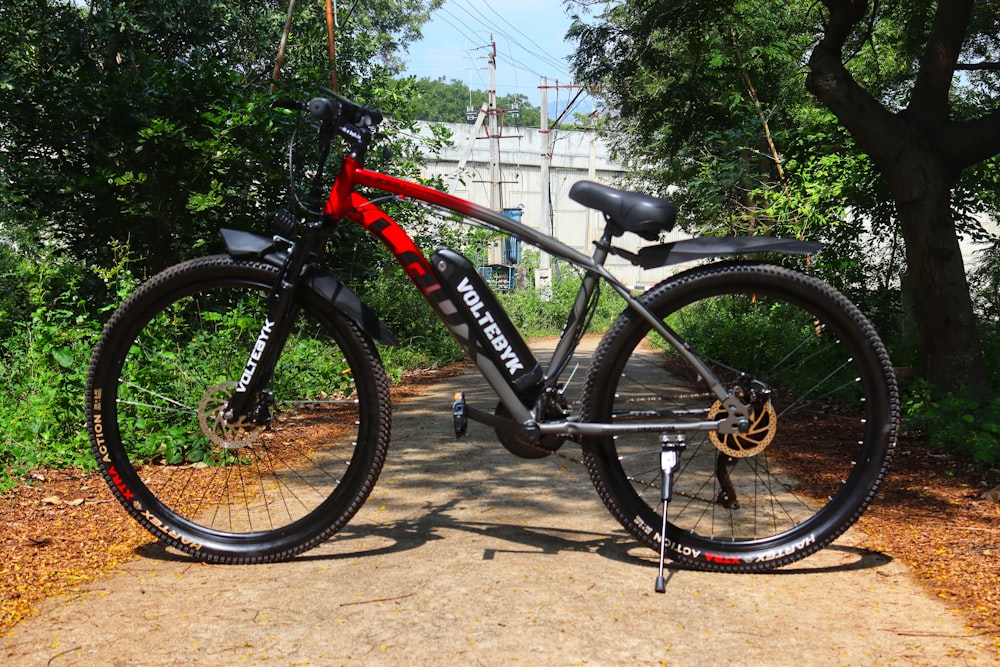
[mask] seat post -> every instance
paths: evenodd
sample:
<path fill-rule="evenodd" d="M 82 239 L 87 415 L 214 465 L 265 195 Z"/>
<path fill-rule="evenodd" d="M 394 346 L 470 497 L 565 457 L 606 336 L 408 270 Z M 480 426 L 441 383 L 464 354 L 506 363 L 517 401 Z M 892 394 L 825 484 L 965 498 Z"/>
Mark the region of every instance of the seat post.
<path fill-rule="evenodd" d="M 595 248 L 592 256 L 596 265 L 603 266 L 606 260 L 610 250 L 612 241 L 614 236 L 612 228 L 612 224 L 605 215 L 605 225 L 604 230 L 599 241 L 593 242 Z"/>

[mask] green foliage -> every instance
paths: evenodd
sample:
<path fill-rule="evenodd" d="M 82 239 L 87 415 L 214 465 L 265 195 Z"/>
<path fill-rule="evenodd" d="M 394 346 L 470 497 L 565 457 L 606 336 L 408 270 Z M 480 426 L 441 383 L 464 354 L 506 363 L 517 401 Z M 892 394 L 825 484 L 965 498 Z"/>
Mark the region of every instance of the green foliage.
<path fill-rule="evenodd" d="M 122 297 L 136 285 L 125 260 L 121 259 L 110 269 L 97 271 L 93 267 L 52 256 L 24 259 L 12 268 L 22 282 L 18 295 L 22 300 L 4 313 L 17 313 L 17 318 L 5 322 L 5 344 L 0 357 L 0 374 L 7 378 L 0 405 L 0 489 L 8 484 L 11 478 L 35 467 L 73 465 L 84 468 L 93 467 L 86 435 L 82 428 L 84 417 L 82 399 L 90 353 L 100 331 L 100 313 L 109 301 Z"/>
<path fill-rule="evenodd" d="M 829 333 L 817 332 L 815 319 L 806 311 L 788 302 L 771 299 L 762 294 L 721 295 L 694 302 L 671 315 L 667 322 L 703 359 L 739 360 L 740 371 L 765 378 L 767 382 L 788 389 L 811 392 L 816 386 L 818 369 L 836 369 L 844 364 L 836 347 L 828 344 Z M 824 392 L 823 400 L 836 401 L 856 398 L 856 387 L 850 382 L 831 393 Z M 791 350 L 810 362 L 803 364 L 784 364 Z"/>
<path fill-rule="evenodd" d="M 993 386 L 1000 385 L 1000 240 L 994 239 L 992 243 L 976 253 L 976 263 L 969 275 L 970 288 L 977 317 L 977 323 L 983 343 L 983 348 L 986 370 Z"/>
<path fill-rule="evenodd" d="M 190 255 L 219 248 L 219 225 L 264 229 L 263 212 L 289 204 L 285 148 L 297 118 L 270 108 L 275 97 L 307 98 L 329 81 L 325 25 L 320 4 L 301 5 L 276 92 L 269 90 L 274 57 L 287 3 L 241 3 L 230 0 L 178 0 L 166 4 L 111 0 L 92 0 L 87 4 L 54 0 L 12 0 L 0 8 L 0 128 L 0 370 L 8 379 L 0 395 L 0 469 L 6 477 L 38 465 L 89 465 L 82 415 L 82 390 L 89 354 L 109 307 L 118 304 L 136 280 Z M 404 121 L 384 124 L 398 157 L 382 169 L 415 175 L 418 148 L 395 134 L 404 127 L 410 96 L 394 77 L 400 70 L 399 54 L 441 0 L 374 0 L 356 5 L 340 17 L 337 67 L 341 90 Z M 350 269 L 362 276 L 378 275 L 378 262 L 365 255 Z M 169 456 L 194 461 L 200 454 L 182 448 Z M 120 248 L 130 247 L 135 256 L 126 268 Z"/>
<path fill-rule="evenodd" d="M 638 178 L 661 190 L 680 185 L 671 195 L 677 200 L 685 229 L 715 233 L 796 234 L 811 222 L 796 214 L 774 217 L 776 198 L 797 186 L 783 177 L 771 146 L 772 141 L 784 165 L 806 147 L 797 139 L 817 126 L 816 120 L 803 111 L 807 94 L 801 86 L 801 59 L 814 34 L 807 16 L 799 16 L 786 3 L 768 2 L 727 2 L 717 3 L 623 2 L 610 4 L 599 19 L 589 24 L 577 19 L 569 34 L 579 42 L 572 64 L 580 82 L 595 85 L 615 113 L 608 124 L 617 157 L 634 169 Z M 822 182 L 811 180 L 809 191 L 794 196 L 802 200 L 833 196 L 816 191 Z M 830 220 L 821 208 L 815 208 L 810 216 Z"/>
<path fill-rule="evenodd" d="M 415 119 L 439 122 L 464 123 L 470 122 L 466 116 L 469 109 L 475 114 L 488 99 L 488 91 L 472 90 L 465 84 L 457 80 L 445 81 L 444 77 L 433 79 L 424 77 L 414 80 L 413 114 Z M 505 111 L 502 117 L 504 124 L 537 128 L 540 124 L 540 108 L 531 104 L 526 95 L 515 93 L 497 97 L 497 108 Z M 517 109 L 517 117 L 511 112 Z"/>
<path fill-rule="evenodd" d="M 464 353 L 444 326 L 433 313 L 421 294 L 411 283 L 397 263 L 385 263 L 377 278 L 365 282 L 357 287 L 359 295 L 378 314 L 401 343 L 399 347 L 382 348 L 380 352 L 390 380 L 397 381 L 405 370 L 416 368 L 434 368 L 464 359 Z"/>
<path fill-rule="evenodd" d="M 918 381 L 911 386 L 903 404 L 904 428 L 914 435 L 923 436 L 932 447 L 950 450 L 971 458 L 975 462 L 984 467 L 995 467 L 1000 465 L 1000 397 L 985 392 L 965 389 L 958 392 L 943 392 L 923 381 Z"/>
<path fill-rule="evenodd" d="M 553 279 L 551 300 L 542 300 L 541 293 L 534 289 L 534 268 L 528 263 L 525 268 L 524 282 L 528 287 L 497 295 L 498 299 L 510 317 L 515 326 L 525 338 L 556 335 L 561 333 L 572 307 L 581 283 L 581 277 L 563 267 L 553 267 Z M 600 332 L 606 330 L 623 309 L 625 303 L 611 290 L 605 290 L 600 293 L 597 307 L 587 332 Z"/>
<path fill-rule="evenodd" d="M 284 203 L 288 191 L 284 150 L 294 119 L 269 108 L 275 96 L 310 97 L 323 82 L 328 85 L 325 24 L 318 4 L 301 8 L 277 93 L 270 93 L 269 79 L 287 5 L 271 3 L 251 5 L 225 0 L 178 0 L 169 4 L 95 0 L 88 6 L 51 0 L 15 0 L 0 10 L 0 40 L 7 46 L 0 58 L 0 124 L 5 130 L 0 156 L 0 235 L 22 246 L 45 243 L 81 260 L 109 264 L 108 239 L 128 242 L 140 255 L 140 265 L 156 271 L 192 254 L 201 243 L 216 243 L 216 229 L 224 221 L 231 226 L 248 226 Z M 377 0 L 354 7 L 338 34 L 338 74 L 342 90 L 394 114 L 403 102 L 393 99 L 400 48 L 415 37 L 437 0 Z"/>
<path fill-rule="evenodd" d="M 134 434 L 146 434 L 146 439 L 130 443 L 130 455 L 140 460 L 162 461 L 168 464 L 196 463 L 217 464 L 231 455 L 215 447 L 193 423 L 190 413 L 184 410 L 164 411 L 162 405 L 147 405 L 147 396 L 167 396 L 182 405 L 198 406 L 207 387 L 230 386 L 242 367 L 244 356 L 219 354 L 219 350 L 241 350 L 246 341 L 256 339 L 265 312 L 260 294 L 226 293 L 194 300 L 179 300 L 147 324 L 133 346 L 123 367 L 119 400 L 128 407 L 119 411 L 119 422 L 130 424 L 125 430 Z M 269 386 L 277 396 L 300 400 L 341 394 L 352 391 L 345 360 L 331 353 L 325 338 L 317 338 L 314 330 L 292 330 Z M 220 389 L 219 400 L 228 400 L 228 389 Z"/>
<path fill-rule="evenodd" d="M 1000 74 L 994 65 L 1000 50 L 995 3 L 888 2 L 743 0 L 674 2 L 666 0 L 622 0 L 604 4 L 595 21 L 576 20 L 570 34 L 579 42 L 573 68 L 581 83 L 596 85 L 612 112 L 608 127 L 619 158 L 632 168 L 637 178 L 675 196 L 684 228 L 689 232 L 783 235 L 822 240 L 827 248 L 812 259 L 812 269 L 854 299 L 888 341 L 893 356 L 948 387 L 983 381 L 980 348 L 997 348 L 994 341 L 978 341 L 956 251 L 958 236 L 983 239 L 981 216 L 998 217 L 997 156 L 1000 146 L 995 100 L 1000 89 Z"/>

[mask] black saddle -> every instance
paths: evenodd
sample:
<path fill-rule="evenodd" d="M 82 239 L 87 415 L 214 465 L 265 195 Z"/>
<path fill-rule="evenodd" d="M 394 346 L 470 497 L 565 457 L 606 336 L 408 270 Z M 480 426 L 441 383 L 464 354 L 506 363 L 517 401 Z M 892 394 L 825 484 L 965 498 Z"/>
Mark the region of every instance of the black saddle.
<path fill-rule="evenodd" d="M 613 234 L 618 236 L 627 231 L 635 233 L 648 241 L 657 241 L 661 231 L 669 231 L 673 228 L 676 218 L 675 206 L 670 201 L 645 194 L 620 190 L 589 181 L 579 181 L 572 186 L 569 193 L 570 198 L 583 205 L 601 211 L 611 225 Z"/>

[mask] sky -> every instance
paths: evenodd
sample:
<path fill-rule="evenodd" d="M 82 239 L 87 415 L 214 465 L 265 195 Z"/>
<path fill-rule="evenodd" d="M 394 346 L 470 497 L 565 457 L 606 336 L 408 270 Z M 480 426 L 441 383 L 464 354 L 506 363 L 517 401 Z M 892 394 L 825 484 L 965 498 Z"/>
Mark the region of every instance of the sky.
<path fill-rule="evenodd" d="M 566 57 L 573 51 L 573 42 L 563 41 L 571 21 L 561 0 L 505 0 L 491 4 L 469 0 L 445 0 L 443 6 L 432 14 L 431 20 L 423 28 L 424 39 L 410 45 L 406 73 L 419 77 L 457 79 L 474 89 L 487 90 L 489 86 L 488 59 L 491 40 L 496 43 L 497 59 L 496 76 L 498 96 L 517 92 L 526 95 L 534 106 L 540 103 L 539 85 L 541 76 L 547 77 L 549 85 L 573 83 Z M 550 103 L 558 96 L 563 99 L 573 96 L 575 90 L 549 90 Z"/>

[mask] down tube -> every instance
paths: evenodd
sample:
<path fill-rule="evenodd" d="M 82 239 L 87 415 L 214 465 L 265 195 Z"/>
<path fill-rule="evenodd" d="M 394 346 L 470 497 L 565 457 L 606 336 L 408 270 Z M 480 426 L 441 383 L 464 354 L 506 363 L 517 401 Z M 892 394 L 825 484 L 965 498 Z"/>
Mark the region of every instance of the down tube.
<path fill-rule="evenodd" d="M 507 378 L 492 362 L 488 357 L 477 353 L 474 335 L 438 280 L 426 258 L 402 228 L 389 216 L 360 194 L 351 191 L 351 208 L 344 211 L 344 215 L 376 237 L 388 248 L 438 316 L 472 360 L 514 418 L 524 422 L 531 418 L 530 413 L 521 402 Z"/>

